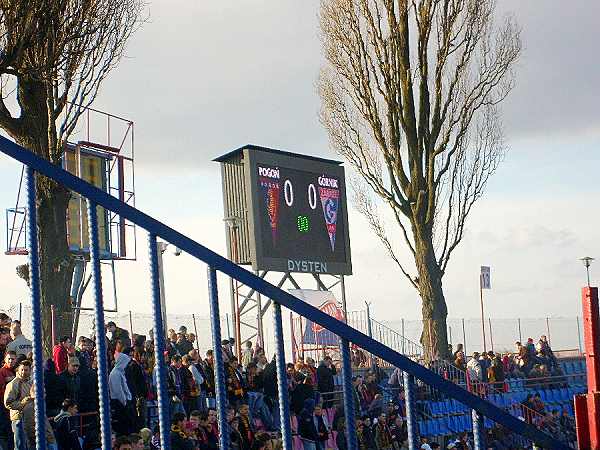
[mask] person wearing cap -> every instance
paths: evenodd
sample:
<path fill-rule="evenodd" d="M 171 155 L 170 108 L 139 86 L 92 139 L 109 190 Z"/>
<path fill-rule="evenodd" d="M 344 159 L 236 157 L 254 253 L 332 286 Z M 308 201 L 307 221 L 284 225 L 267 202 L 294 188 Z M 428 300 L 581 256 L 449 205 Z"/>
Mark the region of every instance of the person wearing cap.
<path fill-rule="evenodd" d="M 68 358 L 67 369 L 59 375 L 58 379 L 63 391 L 63 398 L 68 398 L 78 403 L 79 403 L 81 388 L 81 380 L 79 372 L 80 366 L 80 362 L 78 358 L 73 356 Z"/>

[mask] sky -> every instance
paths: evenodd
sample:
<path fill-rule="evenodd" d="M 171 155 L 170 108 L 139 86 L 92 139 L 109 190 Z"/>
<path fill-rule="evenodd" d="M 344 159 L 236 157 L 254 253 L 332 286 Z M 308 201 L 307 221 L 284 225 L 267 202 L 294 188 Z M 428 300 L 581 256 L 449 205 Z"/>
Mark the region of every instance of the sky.
<path fill-rule="evenodd" d="M 223 254 L 225 247 L 219 166 L 211 159 L 247 143 L 326 157 L 336 157 L 329 148 L 326 135 L 318 120 L 319 100 L 315 85 L 322 59 L 318 34 L 318 1 L 205 0 L 201 2 L 155 0 L 149 4 L 149 19 L 130 41 L 126 56 L 103 86 L 94 107 L 135 121 L 137 207 Z M 599 36 L 600 3 L 557 0 L 498 0 L 500 13 L 511 12 L 523 28 L 524 53 L 517 68 L 517 86 L 504 105 L 504 119 L 509 151 L 470 218 L 464 240 L 454 254 L 443 282 L 450 318 L 475 318 L 479 316 L 478 266 L 491 265 L 493 289 L 485 293 L 486 315 L 497 318 L 528 317 L 573 317 L 581 314 L 580 289 L 585 281 L 585 269 L 578 259 L 584 256 L 600 256 L 597 170 L 600 162 L 600 111 L 596 104 L 600 96 L 600 66 L 594 57 Z M 416 291 L 405 280 L 368 229 L 364 219 L 351 207 L 349 217 L 354 273 L 346 280 L 349 309 L 363 309 L 365 300 L 372 302 L 373 316 L 382 320 L 419 319 L 421 305 Z M 208 314 L 205 268 L 188 256 L 165 255 L 166 293 L 169 313 Z M 148 274 L 145 233 L 138 232 L 138 261 L 117 264 L 119 310 L 147 313 L 151 308 L 145 281 Z M 23 262 L 21 258 L 0 255 L 2 307 L 27 299 L 25 284 L 14 275 L 14 266 Z M 15 204 L 20 167 L 0 156 L 0 203 L 7 208 Z M 226 280 L 220 282 L 224 308 L 229 299 Z M 591 266 L 592 281 L 598 280 L 600 266 Z M 0 244 L 6 246 L 3 232 Z"/>

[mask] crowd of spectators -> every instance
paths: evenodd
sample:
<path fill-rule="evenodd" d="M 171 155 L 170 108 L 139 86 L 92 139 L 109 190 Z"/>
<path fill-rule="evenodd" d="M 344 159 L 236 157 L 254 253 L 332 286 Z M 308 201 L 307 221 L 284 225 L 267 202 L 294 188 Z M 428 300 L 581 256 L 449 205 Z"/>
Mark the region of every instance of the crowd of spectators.
<path fill-rule="evenodd" d="M 542 335 L 536 345 L 531 337 L 524 346 L 518 340 L 515 344 L 515 352 L 496 353 L 492 351 L 480 353 L 475 351 L 468 362 L 463 350 L 462 344 L 458 344 L 457 350 L 453 354 L 453 366 L 467 372 L 472 382 L 487 382 L 499 389 L 503 389 L 504 384 L 507 379 L 528 379 L 536 381 L 547 378 L 564 376 L 561 369 L 545 335 Z"/>
<path fill-rule="evenodd" d="M 95 340 L 81 335 L 74 344 L 68 335 L 60 338 L 45 366 L 46 436 L 50 448 L 62 450 L 99 449 L 98 365 Z M 114 450 L 160 449 L 156 401 L 157 377 L 152 333 L 130 336 L 129 332 L 110 322 L 106 326 L 107 356 L 110 370 L 108 378 Z M 177 330 L 168 330 L 166 351 L 171 447 L 175 450 L 213 450 L 219 447 L 219 433 L 215 401 L 215 378 L 213 349 L 200 354 L 193 334 L 182 326 Z M 246 341 L 239 359 L 234 356 L 234 341 L 229 339 L 222 342 L 227 394 L 227 434 L 234 450 L 275 450 L 281 447 L 276 363 L 274 357 L 269 360 L 262 349 Z M 337 370 L 330 356 L 325 356 L 319 363 L 307 356 L 287 365 L 287 377 L 295 450 L 347 449 L 344 412 L 334 381 Z M 0 369 L 0 450 L 35 449 L 31 341 L 21 334 L 20 323 L 0 313 L 0 351 L 4 364 Z M 353 360 L 356 371 L 353 377 L 353 398 L 356 415 L 357 438 L 360 450 L 400 450 L 408 448 L 403 392 L 400 388 L 395 395 L 384 395 L 382 383 L 388 376 L 359 349 L 353 349 Z M 525 347 L 517 343 L 516 354 L 475 353 L 467 362 L 461 345 L 453 353 L 453 366 L 464 371 L 473 391 L 486 395 L 477 385 L 500 391 L 505 390 L 505 380 L 511 377 L 534 377 L 559 373 L 560 369 L 549 345 L 543 335 L 536 347 L 531 340 Z M 540 419 L 534 424 L 558 438 L 572 439 L 573 425 L 571 417 L 563 411 L 547 409 L 537 394 L 523 400 L 524 410 L 535 412 Z M 447 448 L 464 449 L 471 448 L 469 436 L 465 433 L 452 437 L 446 444 Z M 488 442 L 506 441 L 509 437 L 495 427 L 488 431 Z M 429 450 L 440 446 L 423 437 L 422 449 Z M 401 385 L 400 372 L 395 370 L 388 383 Z"/>
<path fill-rule="evenodd" d="M 95 341 L 83 335 L 74 343 L 65 335 L 52 349 L 52 358 L 46 361 L 44 374 L 47 421 L 46 436 L 50 448 L 62 450 L 99 448 L 98 364 Z M 114 449 L 160 449 L 160 439 L 156 407 L 156 390 L 157 378 L 152 331 L 146 336 L 134 335 L 110 322 L 106 326 L 107 357 L 110 369 L 108 379 Z M 178 331 L 169 330 L 166 344 L 167 386 L 171 424 L 170 440 L 173 450 L 212 450 L 218 448 L 219 434 L 215 401 L 215 379 L 213 350 L 209 349 L 201 356 L 195 344 L 195 336 L 181 326 Z M 262 349 L 247 342 L 239 359 L 234 356 L 233 339 L 222 342 L 228 404 L 227 409 L 227 433 L 233 448 L 241 450 L 275 450 L 281 447 L 276 367 L 275 358 L 268 359 Z M 337 370 L 331 358 L 326 356 L 318 365 L 311 357 L 287 365 L 288 385 L 295 445 L 300 450 L 324 450 L 328 448 L 347 449 L 343 409 L 335 406 L 335 377 Z M 4 364 L 0 371 L 0 387 L 3 401 L 0 410 L 0 449 L 35 449 L 34 393 L 32 375 L 32 344 L 21 334 L 19 322 L 0 315 L 0 336 L 5 336 L 4 327 L 9 326 L 8 337 L 0 342 Z M 357 421 L 359 442 L 365 450 L 386 450 L 406 444 L 406 429 L 397 408 L 367 408 L 380 398 L 374 377 L 368 376 L 363 386 L 361 376 L 354 379 L 361 414 Z"/>

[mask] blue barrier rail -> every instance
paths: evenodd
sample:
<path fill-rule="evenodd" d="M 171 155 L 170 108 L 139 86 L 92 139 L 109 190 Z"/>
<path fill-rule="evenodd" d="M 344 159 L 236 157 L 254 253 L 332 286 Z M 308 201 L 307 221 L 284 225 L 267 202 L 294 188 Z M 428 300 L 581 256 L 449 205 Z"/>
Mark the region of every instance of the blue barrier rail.
<path fill-rule="evenodd" d="M 414 377 L 470 407 L 474 412 L 474 417 L 486 417 L 529 439 L 545 449 L 568 449 L 569 445 L 558 441 L 530 425 L 516 418 L 494 405 L 456 385 L 408 358 L 329 315 L 306 303 L 300 301 L 295 297 L 137 209 L 123 202 L 5 138 L 0 136 L 0 151 L 28 167 L 29 222 L 30 242 L 35 243 L 37 239 L 35 206 L 34 171 L 48 177 L 87 198 L 91 205 L 99 205 L 128 220 L 149 232 L 150 236 L 150 255 L 155 327 L 157 364 L 160 364 L 160 334 L 162 319 L 156 305 L 158 286 L 156 274 L 158 261 L 153 256 L 156 237 L 160 237 L 207 264 L 209 268 L 209 288 L 211 303 L 211 318 L 213 325 L 213 338 L 220 334 L 214 325 L 218 322 L 217 271 L 235 279 L 273 301 L 279 307 L 283 306 L 305 317 L 338 335 L 341 339 L 355 344 L 404 371 L 409 382 L 404 385 L 410 389 Z M 41 312 L 39 306 L 39 279 L 33 278 L 38 271 L 37 251 L 31 251 L 30 256 L 32 275 L 32 297 L 34 332 L 34 377 L 36 388 L 35 406 L 38 429 L 44 429 L 41 425 L 45 410 L 43 392 L 43 368 L 41 362 Z M 168 435 L 166 391 L 161 372 L 164 366 L 158 368 L 159 411 L 162 448 L 169 449 Z M 285 400 L 280 404 L 284 449 L 291 450 L 290 419 L 288 404 Z M 228 449 L 224 410 L 219 406 L 219 418 L 222 448 Z M 283 354 L 277 354 L 278 386 L 286 386 Z M 100 393 L 105 397 L 100 401 L 109 403 L 106 381 L 99 370 Z M 407 392 L 407 416 L 414 417 L 414 402 L 412 392 Z M 411 425 L 410 450 L 417 448 L 416 425 Z M 217 390 L 217 404 L 225 405 L 226 399 L 222 384 Z M 216 360 L 216 376 L 220 379 L 222 368 L 222 361 Z M 42 432 L 37 432 L 38 448 L 44 448 Z M 355 450 L 355 440 L 353 436 L 348 441 L 350 450 Z M 214 341 L 215 357 L 219 353 L 220 341 Z M 476 439 L 476 448 L 481 450 L 483 444 L 480 439 Z M 103 435 L 103 448 L 108 449 L 105 442 L 111 437 Z M 343 352 L 344 359 L 349 358 L 349 352 Z M 347 423 L 353 422 L 354 417 L 347 417 Z M 102 432 L 106 433 L 108 427 L 104 424 Z M 95 274 L 97 278 L 96 282 L 100 285 L 99 274 Z M 344 377 L 346 385 L 349 377 Z M 349 386 L 344 390 L 349 393 Z"/>

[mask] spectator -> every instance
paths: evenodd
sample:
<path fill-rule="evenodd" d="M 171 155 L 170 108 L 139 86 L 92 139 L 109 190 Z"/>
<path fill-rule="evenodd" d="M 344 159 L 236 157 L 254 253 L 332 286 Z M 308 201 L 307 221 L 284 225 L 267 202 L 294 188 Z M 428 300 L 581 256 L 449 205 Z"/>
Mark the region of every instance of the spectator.
<path fill-rule="evenodd" d="M 121 436 L 115 440 L 113 448 L 115 449 L 113 450 L 133 450 L 132 444 L 128 436 Z"/>
<path fill-rule="evenodd" d="M 311 384 L 314 386 L 318 386 L 317 371 L 317 369 L 315 361 L 310 357 L 309 356 L 306 360 L 306 368 L 310 377 L 311 377 Z"/>
<path fill-rule="evenodd" d="M 190 374 L 189 381 L 190 385 L 189 400 L 186 409 L 190 414 L 192 410 L 202 409 L 202 405 L 199 403 L 201 395 L 201 387 L 204 382 L 204 379 L 194 364 L 192 358 L 188 355 L 184 355 L 182 358 L 182 365 L 184 369 L 188 370 Z"/>
<path fill-rule="evenodd" d="M 317 375 L 318 391 L 321 393 L 323 401 L 323 408 L 328 409 L 332 407 L 334 395 L 333 393 L 335 389 L 334 377 L 337 373 L 332 361 L 331 357 L 327 356 L 321 361 L 316 373 Z"/>
<path fill-rule="evenodd" d="M 390 431 L 395 448 L 400 449 L 404 445 L 408 438 L 408 432 L 406 424 L 402 417 L 398 415 L 395 419 L 392 426 L 390 427 Z"/>
<path fill-rule="evenodd" d="M 15 352 L 6 352 L 4 359 L 4 364 L 0 369 L 0 398 L 4 400 L 4 394 L 7 386 L 15 377 L 15 371 L 17 359 Z M 12 445 L 13 438 L 11 428 L 11 423 L 8 410 L 4 405 L 3 400 L 0 409 L 0 448 L 7 449 Z"/>
<path fill-rule="evenodd" d="M 9 410 L 12 430 L 14 437 L 14 446 L 15 450 L 27 450 L 27 443 L 22 419 L 24 409 L 33 405 L 34 393 L 33 384 L 30 378 L 31 370 L 31 364 L 28 360 L 20 361 L 20 363 L 16 370 L 15 378 L 7 384 L 4 395 L 4 405 Z"/>
<path fill-rule="evenodd" d="M 296 381 L 296 387 L 291 392 L 291 409 L 296 415 L 300 415 L 305 405 L 306 399 L 315 399 L 315 392 L 310 380 L 309 376 L 301 372 L 295 373 Z"/>
<path fill-rule="evenodd" d="M 245 346 L 246 347 L 243 352 L 241 361 L 244 369 L 247 369 L 248 365 L 252 362 L 254 357 L 254 353 L 252 347 L 252 343 L 249 339 L 249 341 L 246 341 Z"/>
<path fill-rule="evenodd" d="M 132 444 L 132 449 L 135 450 L 144 450 L 145 445 L 142 436 L 140 435 L 142 434 L 134 433 L 129 436 L 129 438 Z"/>
<path fill-rule="evenodd" d="M 109 377 L 109 390 L 111 405 L 113 428 L 118 435 L 128 435 L 132 433 L 134 425 L 132 410 L 132 395 L 129 389 L 125 373 L 125 370 L 131 359 L 126 353 L 119 353 L 115 361 L 114 367 L 111 371 Z"/>
<path fill-rule="evenodd" d="M 187 355 L 193 349 L 193 345 L 187 338 L 185 332 L 182 332 L 181 329 L 185 329 L 185 327 L 180 327 L 180 331 L 177 335 L 177 339 L 175 345 L 176 349 L 181 356 Z"/>
<path fill-rule="evenodd" d="M 317 446 L 319 450 L 325 450 L 327 446 L 326 444 L 330 437 L 330 432 L 331 432 L 327 417 L 323 413 L 323 408 L 319 405 L 315 405 L 314 411 L 313 415 L 318 437 L 317 440 Z"/>
<path fill-rule="evenodd" d="M 91 363 L 92 355 L 93 344 L 91 340 L 84 336 L 80 336 L 78 341 L 78 345 L 75 350 L 75 356 L 79 358 L 82 367 L 89 368 Z"/>
<path fill-rule="evenodd" d="M 185 406 L 189 407 L 188 401 L 190 395 L 192 374 L 188 370 L 183 367 L 180 355 L 174 355 L 171 359 L 171 364 L 168 371 L 168 390 L 171 401 L 171 416 L 173 417 L 176 412 L 184 413 L 184 416 L 187 412 Z"/>
<path fill-rule="evenodd" d="M 206 358 L 202 366 L 204 371 L 205 384 L 206 388 L 207 396 L 214 397 L 215 395 L 215 386 L 214 363 L 214 357 L 213 350 L 207 350 L 206 354 Z"/>
<path fill-rule="evenodd" d="M 488 370 L 491 365 L 491 362 L 488 353 L 484 352 L 485 353 L 482 353 L 479 359 L 480 364 L 481 368 L 481 380 L 485 383 L 489 382 L 488 381 Z"/>
<path fill-rule="evenodd" d="M 504 381 L 505 379 L 503 366 L 499 358 L 495 357 L 491 361 L 491 365 L 488 369 L 488 381 L 496 390 L 500 391 L 504 391 Z"/>
<path fill-rule="evenodd" d="M 317 450 L 318 433 L 313 416 L 314 414 L 315 403 L 313 399 L 306 399 L 304 405 L 298 420 L 298 431 L 305 450 Z"/>
<path fill-rule="evenodd" d="M 225 362 L 229 362 L 230 360 L 234 358 L 233 349 L 233 339 L 223 339 L 222 342 L 223 357 Z"/>
<path fill-rule="evenodd" d="M 187 435 L 184 430 L 185 414 L 178 412 L 173 414 L 172 423 L 170 431 L 170 442 L 172 450 L 193 450 L 194 446 L 192 441 Z"/>
<path fill-rule="evenodd" d="M 54 419 L 54 427 L 56 440 L 60 450 L 81 450 L 81 446 L 77 429 L 71 425 L 70 418 L 78 414 L 78 406 L 76 402 L 68 398 L 63 401 L 61 411 Z"/>
<path fill-rule="evenodd" d="M 245 381 L 240 369 L 237 359 L 235 357 L 230 359 L 229 363 L 225 366 L 227 382 L 227 391 L 229 400 L 231 404 L 236 405 L 242 401 L 245 395 Z"/>
<path fill-rule="evenodd" d="M 385 413 L 381 413 L 377 418 L 377 422 L 375 426 L 375 440 L 378 450 L 391 450 L 394 445 L 394 441 L 392 437 L 390 429 L 388 425 L 387 418 Z"/>
<path fill-rule="evenodd" d="M 239 432 L 241 436 L 241 448 L 244 450 L 251 450 L 253 446 L 256 430 L 252 421 L 250 417 L 250 412 L 248 404 L 241 404 L 238 409 L 239 413 Z"/>
<path fill-rule="evenodd" d="M 52 359 L 47 359 L 44 374 L 45 395 L 47 416 L 51 417 L 56 416 L 60 412 L 64 398 L 64 389 L 62 385 L 62 380 L 56 375 L 54 363 Z"/>
<path fill-rule="evenodd" d="M 6 387 L 4 398 L 5 407 L 9 410 L 11 423 L 14 439 L 14 446 L 15 450 L 26 450 L 29 448 L 35 448 L 35 439 L 36 427 L 34 417 L 34 393 L 33 382 L 30 377 L 31 373 L 31 362 L 28 360 L 22 360 L 17 368 L 15 377 Z M 47 442 L 50 444 L 55 444 L 54 434 L 49 423 L 46 418 L 45 430 Z"/>
<path fill-rule="evenodd" d="M 138 430 L 142 428 L 146 421 L 146 402 L 148 394 L 148 388 L 143 367 L 142 353 L 140 348 L 135 348 L 132 353 L 132 357 L 125 369 L 125 375 L 134 405 L 135 415 L 135 429 Z"/>
<path fill-rule="evenodd" d="M 12 340 L 10 334 L 10 326 L 4 326 L 4 325 L 0 327 L 0 355 L 3 359 L 4 358 L 7 346 L 11 341 Z"/>
<path fill-rule="evenodd" d="M 53 359 L 55 367 L 56 374 L 59 375 L 63 373 L 67 368 L 71 343 L 71 338 L 68 336 L 64 336 L 60 338 L 58 345 L 57 343 L 53 348 Z"/>
<path fill-rule="evenodd" d="M 68 398 L 77 403 L 79 401 L 81 386 L 81 380 L 79 374 L 80 363 L 77 357 L 70 357 L 68 360 L 67 370 L 58 376 L 60 385 L 63 390 L 62 398 Z"/>
<path fill-rule="evenodd" d="M 6 345 L 6 351 L 12 351 L 16 353 L 17 357 L 22 356 L 28 357 L 27 356 L 33 349 L 32 342 L 23 335 L 21 331 L 21 324 L 18 320 L 14 320 L 11 325 L 10 333 L 11 335 L 12 341 Z"/>
<path fill-rule="evenodd" d="M 111 333 L 111 337 L 109 341 L 109 345 L 111 350 L 111 353 L 116 351 L 118 342 L 120 342 L 123 348 L 131 347 L 131 341 L 128 330 L 123 329 L 116 326 L 115 322 L 111 321 L 106 324 L 106 330 Z"/>
<path fill-rule="evenodd" d="M 530 356 L 534 356 L 536 352 L 535 350 L 535 346 L 534 342 L 532 338 L 528 338 L 526 348 Z"/>
<path fill-rule="evenodd" d="M 336 437 L 335 441 L 338 450 L 348 450 L 348 446 L 346 434 L 346 427 L 345 420 L 343 417 L 337 424 L 335 428 L 336 433 Z"/>

